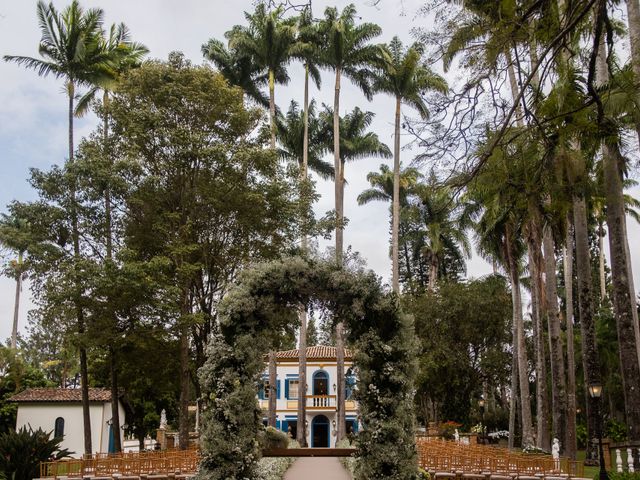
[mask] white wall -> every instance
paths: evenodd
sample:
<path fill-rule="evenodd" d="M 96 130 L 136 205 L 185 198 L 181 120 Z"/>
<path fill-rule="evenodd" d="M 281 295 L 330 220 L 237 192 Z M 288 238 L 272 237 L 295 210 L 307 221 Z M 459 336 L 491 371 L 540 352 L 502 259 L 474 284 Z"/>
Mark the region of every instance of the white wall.
<path fill-rule="evenodd" d="M 53 432 L 56 418 L 61 417 L 65 420 L 64 429 L 64 438 L 61 446 L 70 450 L 74 457 L 80 457 L 84 452 L 84 437 L 82 407 L 81 403 L 66 403 L 58 402 L 46 403 L 19 403 L 16 424 L 16 429 L 29 425 L 34 429 L 41 428 L 47 432 Z M 111 418 L 111 406 L 109 402 L 103 403 L 90 403 L 90 411 L 92 442 L 93 451 L 103 453 L 108 451 L 109 443 L 109 427 L 107 423 Z M 120 415 L 121 423 L 124 423 L 125 413 L 121 404 L 120 406 Z M 122 429 L 120 433 L 122 440 L 123 436 Z"/>

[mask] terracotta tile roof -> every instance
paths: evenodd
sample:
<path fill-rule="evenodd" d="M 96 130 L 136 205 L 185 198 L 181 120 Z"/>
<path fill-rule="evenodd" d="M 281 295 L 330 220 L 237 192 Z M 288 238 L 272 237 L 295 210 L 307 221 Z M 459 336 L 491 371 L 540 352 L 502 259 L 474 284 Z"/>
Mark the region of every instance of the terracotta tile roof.
<path fill-rule="evenodd" d="M 11 397 L 9 401 L 18 402 L 81 402 L 81 389 L 44 388 L 29 388 Z M 89 400 L 93 402 L 107 402 L 111 401 L 111 394 L 110 390 L 101 388 L 89 388 Z"/>
<path fill-rule="evenodd" d="M 311 346 L 307 348 L 307 360 L 314 359 L 327 359 L 336 360 L 336 347 L 330 346 Z M 299 349 L 282 351 L 277 352 L 277 360 L 287 360 L 289 359 L 294 360 L 299 358 Z M 347 349 L 345 349 L 345 359 L 351 359 L 351 352 Z"/>

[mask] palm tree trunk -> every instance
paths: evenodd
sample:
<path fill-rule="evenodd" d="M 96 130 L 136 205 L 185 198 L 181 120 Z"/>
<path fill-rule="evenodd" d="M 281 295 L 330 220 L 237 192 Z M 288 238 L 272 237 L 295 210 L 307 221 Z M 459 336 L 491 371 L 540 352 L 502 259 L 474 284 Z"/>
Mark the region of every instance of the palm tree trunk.
<path fill-rule="evenodd" d="M 600 303 L 604 302 L 606 295 L 606 277 L 605 266 L 604 243 L 604 229 L 603 222 L 599 219 L 598 226 L 598 238 L 599 260 L 599 270 L 600 292 Z"/>
<path fill-rule="evenodd" d="M 512 244 L 511 232 L 507 228 L 507 236 L 505 248 L 512 289 L 513 313 L 513 320 L 517 334 L 514 338 L 514 342 L 517 342 L 517 356 L 518 374 L 522 423 L 522 446 L 533 445 L 532 425 L 529 382 L 528 365 L 524 334 L 524 325 L 522 313 L 522 304 L 517 261 L 514 255 Z"/>
<path fill-rule="evenodd" d="M 531 279 L 531 294 L 534 335 L 534 344 L 536 363 L 536 442 L 536 446 L 546 451 L 550 451 L 550 437 L 547 406 L 548 402 L 546 361 L 544 335 L 544 329 L 542 325 L 542 313 L 541 274 L 539 267 L 540 263 L 540 245 L 538 236 L 534 236 L 534 225 L 529 236 L 528 243 L 529 268 Z"/>
<path fill-rule="evenodd" d="M 188 411 L 190 391 L 189 344 L 189 327 L 186 318 L 191 312 L 189 297 L 189 288 L 184 286 L 182 294 L 181 319 L 182 324 L 179 329 L 180 335 L 180 388 L 179 411 L 179 448 L 183 450 L 188 448 L 189 444 L 189 416 Z"/>
<path fill-rule="evenodd" d="M 307 317 L 306 306 L 302 306 L 299 312 L 300 326 L 299 352 L 298 399 L 297 424 L 296 439 L 302 448 L 307 446 L 306 433 L 306 366 L 307 358 L 306 354 L 307 344 Z M 309 141 L 308 128 L 309 86 L 309 67 L 307 62 L 305 68 L 304 103 L 304 115 L 303 156 L 301 174 L 301 179 L 303 182 L 307 180 L 308 170 L 308 145 Z M 306 232 L 303 232 L 301 243 L 303 252 L 306 253 L 308 248 Z"/>
<path fill-rule="evenodd" d="M 512 358 L 511 381 L 510 386 L 511 392 L 509 410 L 509 431 L 508 448 L 512 450 L 515 446 L 516 424 L 518 387 L 518 361 L 517 346 L 518 344 L 517 339 L 518 333 L 516 323 L 513 321 L 512 330 L 512 335 L 513 339 L 512 344 Z"/>
<path fill-rule="evenodd" d="M 120 432 L 119 403 L 119 390 L 118 386 L 117 363 L 116 354 L 113 346 L 109 346 L 110 366 L 111 388 L 111 402 L 112 424 L 112 429 L 114 437 L 114 452 L 118 453 L 122 451 Z"/>
<path fill-rule="evenodd" d="M 612 296 L 617 327 L 621 373 L 623 384 L 626 417 L 630 440 L 640 440 L 640 365 L 638 359 L 633 311 L 636 307 L 635 302 L 631 295 L 630 278 L 632 274 L 627 256 L 625 211 L 622 176 L 624 159 L 615 145 L 604 143 L 602 150 L 607 222 L 612 275 Z M 598 82 L 604 82 L 609 76 L 604 43 L 602 43 L 598 57 Z"/>
<path fill-rule="evenodd" d="M 304 306 L 299 313 L 299 317 L 301 322 L 300 331 L 299 346 L 298 399 L 297 426 L 296 439 L 302 448 L 307 446 L 306 435 L 306 427 L 305 423 L 306 419 L 306 370 L 307 358 L 306 354 L 307 346 L 307 314 Z"/>
<path fill-rule="evenodd" d="M 268 369 L 269 385 L 268 408 L 268 418 L 267 416 L 268 425 L 275 428 L 277 416 L 276 414 L 277 394 L 277 374 L 276 351 L 270 351 L 268 355 Z"/>
<path fill-rule="evenodd" d="M 626 0 L 630 49 L 632 67 L 636 83 L 640 78 L 640 3 L 636 0 Z M 636 129 L 639 141 L 640 141 L 640 125 L 636 125 Z"/>
<path fill-rule="evenodd" d="M 571 223 L 567 217 L 566 222 L 566 237 L 563 257 L 564 265 L 564 273 L 566 312 L 567 362 L 567 441 L 565 452 L 570 459 L 575 460 L 577 452 L 576 411 L 576 389 L 574 339 L 574 332 L 573 327 L 574 323 L 573 300 L 573 255 L 574 245 L 572 227 Z"/>
<path fill-rule="evenodd" d="M 20 297 L 22 286 L 22 277 L 23 275 L 22 270 L 23 256 L 22 252 L 18 252 L 18 259 L 16 267 L 16 285 L 14 307 L 14 311 L 12 331 L 11 342 L 11 348 L 15 350 L 17 347 L 17 343 L 18 323 L 19 313 Z"/>
<path fill-rule="evenodd" d="M 561 453 L 567 447 L 567 430 L 566 426 L 567 416 L 567 401 L 565 369 L 560 320 L 560 313 L 557 295 L 555 248 L 551 227 L 547 225 L 543 230 L 543 246 L 545 269 L 546 302 L 551 362 L 552 394 L 552 407 L 553 435 L 561 441 Z"/>
<path fill-rule="evenodd" d="M 585 386 L 584 391 L 587 408 L 587 428 L 588 438 L 586 454 L 586 460 L 593 463 L 597 457 L 597 411 L 594 399 L 587 393 L 587 387 L 592 384 L 600 383 L 600 364 L 596 342 L 592 283 L 587 212 L 586 202 L 584 197 L 574 194 L 573 199 L 573 218 L 576 254 L 576 268 L 579 314 L 580 314 L 581 342 Z"/>
<path fill-rule="evenodd" d="M 344 326 L 342 322 L 339 322 L 336 326 L 336 342 L 337 370 L 336 368 L 337 403 L 336 420 L 337 424 L 336 441 L 341 441 L 345 436 L 346 423 L 345 418 L 345 378 L 344 355 Z"/>
<path fill-rule="evenodd" d="M 631 254 L 628 239 L 626 219 L 626 215 L 625 215 L 623 224 L 624 230 L 624 239 L 626 255 L 627 267 L 629 274 L 629 282 L 630 296 L 632 304 L 632 313 L 637 353 L 639 365 L 640 365 L 640 323 L 636 299 L 636 292 L 634 282 L 631 260 Z"/>
<path fill-rule="evenodd" d="M 340 82 L 341 72 L 340 67 L 336 67 L 333 120 L 333 142 L 334 158 L 335 180 L 335 191 L 336 223 L 335 252 L 337 265 L 342 267 L 343 245 L 343 226 L 342 195 L 343 187 L 341 183 L 342 175 L 340 152 L 339 110 L 340 90 Z"/>
<path fill-rule="evenodd" d="M 395 121 L 394 154 L 394 170 L 393 193 L 392 218 L 392 288 L 395 293 L 400 294 L 399 279 L 399 230 L 400 198 L 399 194 L 400 186 L 400 126 L 401 104 L 401 99 L 398 95 L 396 98 Z"/>
<path fill-rule="evenodd" d="M 71 211 L 72 233 L 73 251 L 75 266 L 75 287 L 76 291 L 74 297 L 78 332 L 81 339 L 84 337 L 85 329 L 84 313 L 80 302 L 81 290 L 81 282 L 78 271 L 80 258 L 79 236 L 76 200 L 76 186 L 74 180 L 71 193 Z M 79 348 L 81 383 L 81 393 L 83 413 L 84 448 L 86 454 L 92 454 L 91 424 L 89 398 L 88 371 L 87 356 L 86 345 L 81 341 Z M 67 84 L 68 98 L 68 127 L 69 155 L 68 160 L 69 164 L 73 164 L 74 160 L 74 150 L 73 125 L 75 86 L 70 79 Z"/>
<path fill-rule="evenodd" d="M 437 284 L 438 270 L 438 258 L 436 253 L 431 252 L 430 262 L 429 279 L 429 289 L 431 292 L 435 292 Z"/>
<path fill-rule="evenodd" d="M 269 80 L 268 78 L 269 86 L 269 100 L 270 122 L 270 139 L 271 137 L 270 145 L 272 149 L 276 149 L 276 134 L 275 111 L 275 75 L 273 71 L 269 69 Z"/>
<path fill-rule="evenodd" d="M 108 177 L 104 192 L 105 212 L 106 260 L 108 268 L 112 267 L 113 258 L 112 227 L 112 215 L 111 194 L 110 187 L 112 160 L 111 154 L 108 143 L 109 139 L 108 120 L 109 96 L 108 91 L 104 89 L 103 98 L 103 106 L 104 110 L 103 121 L 103 129 L 104 151 L 107 158 L 109 168 Z M 111 389 L 111 399 L 112 423 L 114 434 L 114 446 L 115 452 L 121 452 L 119 406 L 118 383 L 118 374 L 117 370 L 115 348 L 113 344 L 115 341 L 115 335 L 109 347 L 110 355 Z M 117 331 L 117 319 L 115 313 L 110 311 L 113 330 Z M 109 305 L 113 299 L 109 297 Z"/>

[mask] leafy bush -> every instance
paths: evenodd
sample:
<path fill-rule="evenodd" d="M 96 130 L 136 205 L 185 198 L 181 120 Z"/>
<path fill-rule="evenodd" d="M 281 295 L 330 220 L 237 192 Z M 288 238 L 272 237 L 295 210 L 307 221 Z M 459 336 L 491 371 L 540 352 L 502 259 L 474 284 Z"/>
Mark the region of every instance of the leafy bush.
<path fill-rule="evenodd" d="M 419 473 L 418 471 L 419 479 L 420 480 L 430 480 L 430 473 L 425 470 L 421 468 L 419 468 Z"/>
<path fill-rule="evenodd" d="M 39 468 L 40 462 L 56 460 L 66 457 L 73 453 L 65 449 L 60 449 L 61 438 L 51 438 L 51 432 L 47 433 L 40 429 L 35 431 L 30 428 L 23 427 L 18 431 L 11 430 L 0 435 L 0 472 L 4 477 L 14 480 L 31 480 L 40 476 Z"/>
<path fill-rule="evenodd" d="M 460 428 L 463 425 L 454 421 L 448 421 L 441 424 L 439 430 L 440 435 L 446 440 L 450 440 L 454 438 L 454 434 L 456 429 Z"/>
<path fill-rule="evenodd" d="M 357 460 L 355 457 L 351 456 L 352 457 L 339 457 L 340 462 L 343 466 L 350 474 L 352 478 L 355 476 L 355 468 Z M 348 439 L 344 439 L 336 443 L 336 448 L 352 448 L 353 446 Z"/>
<path fill-rule="evenodd" d="M 631 473 L 625 472 L 620 473 L 612 471 L 607 471 L 609 480 L 640 480 L 640 472 Z M 599 480 L 599 473 L 594 474 L 594 480 Z"/>
<path fill-rule="evenodd" d="M 605 429 L 605 436 L 610 439 L 614 442 L 622 442 L 626 440 L 628 435 L 628 429 L 626 424 L 618 421 L 614 419 L 609 419 L 606 424 Z"/>
<path fill-rule="evenodd" d="M 579 449 L 585 449 L 587 444 L 588 439 L 588 435 L 586 423 L 578 423 L 576 427 L 576 431 L 577 445 Z"/>
<path fill-rule="evenodd" d="M 258 464 L 256 480 L 281 480 L 285 473 L 295 460 L 293 457 L 266 457 L 259 459 Z"/>
<path fill-rule="evenodd" d="M 268 426 L 270 427 L 266 427 L 259 437 L 260 443 L 263 449 L 288 448 L 289 444 L 289 438 L 285 433 L 280 431 L 273 427 Z"/>

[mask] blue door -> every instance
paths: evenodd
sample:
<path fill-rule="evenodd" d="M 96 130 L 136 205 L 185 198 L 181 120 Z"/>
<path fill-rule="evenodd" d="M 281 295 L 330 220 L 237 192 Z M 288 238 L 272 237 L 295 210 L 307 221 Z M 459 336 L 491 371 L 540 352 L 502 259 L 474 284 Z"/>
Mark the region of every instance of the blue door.
<path fill-rule="evenodd" d="M 318 415 L 313 418 L 311 428 L 311 447 L 316 448 L 329 448 L 330 428 L 329 421 L 327 417 L 323 415 Z"/>

